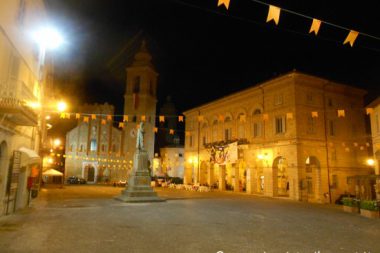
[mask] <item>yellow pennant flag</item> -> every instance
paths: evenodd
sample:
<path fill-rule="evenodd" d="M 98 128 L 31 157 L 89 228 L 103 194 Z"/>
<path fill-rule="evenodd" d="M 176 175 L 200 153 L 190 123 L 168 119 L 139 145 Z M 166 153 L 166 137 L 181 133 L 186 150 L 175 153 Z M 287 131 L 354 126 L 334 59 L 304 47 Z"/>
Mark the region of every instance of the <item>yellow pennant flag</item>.
<path fill-rule="evenodd" d="M 165 117 L 162 115 L 160 115 L 159 118 L 159 122 L 164 122 L 165 121 Z"/>
<path fill-rule="evenodd" d="M 106 125 L 106 120 L 104 119 L 102 119 L 101 122 L 102 125 Z"/>
<path fill-rule="evenodd" d="M 352 30 L 351 29 L 345 40 L 343 43 L 344 44 L 349 43 L 351 46 L 352 48 L 355 41 L 359 34 L 359 32 Z"/>
<path fill-rule="evenodd" d="M 92 120 L 96 120 L 96 115 L 94 114 L 92 114 L 91 117 Z"/>
<path fill-rule="evenodd" d="M 119 122 L 119 128 L 124 128 L 124 123 L 123 122 Z"/>
<path fill-rule="evenodd" d="M 154 127 L 154 132 L 157 133 L 158 132 L 158 128 L 156 127 Z"/>
<path fill-rule="evenodd" d="M 230 0 L 218 0 L 218 7 L 222 5 L 224 5 L 227 10 L 228 10 L 230 2 Z"/>
<path fill-rule="evenodd" d="M 198 121 L 201 122 L 204 120 L 204 116 L 200 115 L 199 117 L 198 115 Z"/>
<path fill-rule="evenodd" d="M 169 132 L 169 134 L 173 135 L 174 134 L 174 130 L 172 129 L 170 129 Z"/>
<path fill-rule="evenodd" d="M 107 117 L 107 120 L 112 121 L 112 115 L 107 115 L 106 119 Z"/>
<path fill-rule="evenodd" d="M 61 119 L 65 119 L 66 114 L 65 113 L 61 113 L 60 116 Z"/>
<path fill-rule="evenodd" d="M 345 110 L 338 110 L 337 113 L 338 113 L 338 117 L 345 117 Z"/>
<path fill-rule="evenodd" d="M 123 121 L 126 122 L 128 122 L 128 115 L 124 115 L 123 117 Z"/>
<path fill-rule="evenodd" d="M 145 115 L 141 115 L 141 121 L 144 122 L 146 121 L 146 116 Z"/>
<path fill-rule="evenodd" d="M 270 4 L 268 14 L 266 22 L 268 22 L 272 20 L 274 21 L 276 25 L 278 25 L 280 16 L 281 9 L 278 7 L 271 5 Z"/>
<path fill-rule="evenodd" d="M 224 116 L 223 115 L 219 115 L 219 121 L 222 122 L 224 121 Z"/>
<path fill-rule="evenodd" d="M 76 119 L 80 119 L 80 114 L 78 113 L 75 114 Z"/>
<path fill-rule="evenodd" d="M 293 113 L 290 112 L 286 114 L 286 118 L 289 120 L 292 120 L 293 118 Z"/>
<path fill-rule="evenodd" d="M 178 120 L 179 122 L 183 122 L 184 120 L 184 118 L 181 114 L 179 117 L 178 115 Z"/>
<path fill-rule="evenodd" d="M 83 122 L 89 122 L 89 117 L 83 117 Z"/>
<path fill-rule="evenodd" d="M 366 114 L 368 115 L 372 113 L 373 113 L 373 108 L 366 108 Z"/>
<path fill-rule="evenodd" d="M 263 114 L 263 120 L 268 120 L 269 119 L 269 115 L 267 114 Z"/>
<path fill-rule="evenodd" d="M 315 111 L 311 112 L 312 119 L 313 118 L 318 118 L 318 116 L 319 116 L 317 111 Z"/>
<path fill-rule="evenodd" d="M 185 136 L 190 136 L 190 132 L 189 131 L 185 131 Z"/>
<path fill-rule="evenodd" d="M 317 35 L 319 31 L 321 25 L 321 21 L 317 19 L 313 19 L 311 27 L 309 31 L 309 33 L 315 32 L 313 33 L 316 35 Z"/>

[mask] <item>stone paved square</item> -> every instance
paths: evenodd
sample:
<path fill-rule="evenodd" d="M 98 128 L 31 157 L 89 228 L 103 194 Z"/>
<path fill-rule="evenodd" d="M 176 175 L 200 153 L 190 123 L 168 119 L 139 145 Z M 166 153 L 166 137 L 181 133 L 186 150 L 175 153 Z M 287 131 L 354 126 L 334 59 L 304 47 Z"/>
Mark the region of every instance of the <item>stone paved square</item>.
<path fill-rule="evenodd" d="M 200 252 L 220 252 L 260 252 L 274 253 L 299 252 L 312 253 L 317 252 L 326 253 L 347 252 L 351 253 L 380 252 L 380 220 L 364 218 L 357 214 L 344 213 L 339 207 L 330 205 L 308 204 L 299 202 L 226 192 L 217 192 L 201 193 L 170 189 L 158 189 L 159 196 L 166 198 L 166 202 L 154 203 L 127 204 L 113 199 L 123 189 L 118 187 L 85 185 L 87 186 L 66 186 L 62 189 L 56 188 L 43 189 L 38 199 L 32 203 L 32 207 L 15 215 L 0 218 L 0 253 L 17 252 Z"/>

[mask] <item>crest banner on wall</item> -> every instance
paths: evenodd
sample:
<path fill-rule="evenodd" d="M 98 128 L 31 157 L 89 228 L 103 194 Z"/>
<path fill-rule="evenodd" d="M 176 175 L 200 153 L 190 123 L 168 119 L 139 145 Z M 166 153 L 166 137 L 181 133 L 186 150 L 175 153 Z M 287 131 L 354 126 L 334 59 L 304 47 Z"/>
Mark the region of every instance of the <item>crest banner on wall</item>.
<path fill-rule="evenodd" d="M 220 165 L 224 165 L 228 163 L 236 163 L 236 162 L 238 158 L 238 147 L 237 142 L 235 142 L 227 145 L 221 146 L 217 146 L 215 145 L 211 147 L 210 158 L 210 162 L 212 162 L 216 163 Z"/>

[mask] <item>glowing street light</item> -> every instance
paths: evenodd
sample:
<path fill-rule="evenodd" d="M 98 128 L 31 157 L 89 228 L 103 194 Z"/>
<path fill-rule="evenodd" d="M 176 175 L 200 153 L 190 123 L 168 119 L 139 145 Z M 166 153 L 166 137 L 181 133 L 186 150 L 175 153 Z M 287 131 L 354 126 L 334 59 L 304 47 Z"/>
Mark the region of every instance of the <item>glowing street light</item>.
<path fill-rule="evenodd" d="M 53 143 L 54 147 L 56 147 L 60 146 L 62 142 L 61 141 L 60 139 L 55 139 Z"/>
<path fill-rule="evenodd" d="M 67 103 L 66 103 L 62 101 L 61 101 L 57 103 L 57 108 L 59 112 L 63 112 L 66 111 L 67 107 Z"/>
<path fill-rule="evenodd" d="M 375 162 L 374 159 L 367 159 L 367 162 L 366 160 L 367 165 L 372 166 L 376 163 Z"/>
<path fill-rule="evenodd" d="M 51 27 L 46 27 L 40 29 L 33 34 L 33 39 L 38 43 L 40 47 L 46 50 L 47 49 L 55 49 L 59 47 L 63 42 L 63 38 L 59 32 L 53 28 Z"/>

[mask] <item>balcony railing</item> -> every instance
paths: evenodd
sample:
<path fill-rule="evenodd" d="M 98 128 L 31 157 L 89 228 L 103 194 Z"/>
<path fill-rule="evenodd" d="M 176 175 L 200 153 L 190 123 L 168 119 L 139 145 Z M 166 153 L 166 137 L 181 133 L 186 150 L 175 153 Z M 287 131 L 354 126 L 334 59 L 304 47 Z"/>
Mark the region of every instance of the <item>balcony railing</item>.
<path fill-rule="evenodd" d="M 37 101 L 33 94 L 31 90 L 26 86 L 24 82 L 12 79 L 8 82 L 0 82 L 0 114 L 6 115 L 6 119 L 18 125 L 27 126 L 33 126 L 37 125 L 38 121 L 38 116 L 36 112 L 26 105 L 25 101 Z"/>

